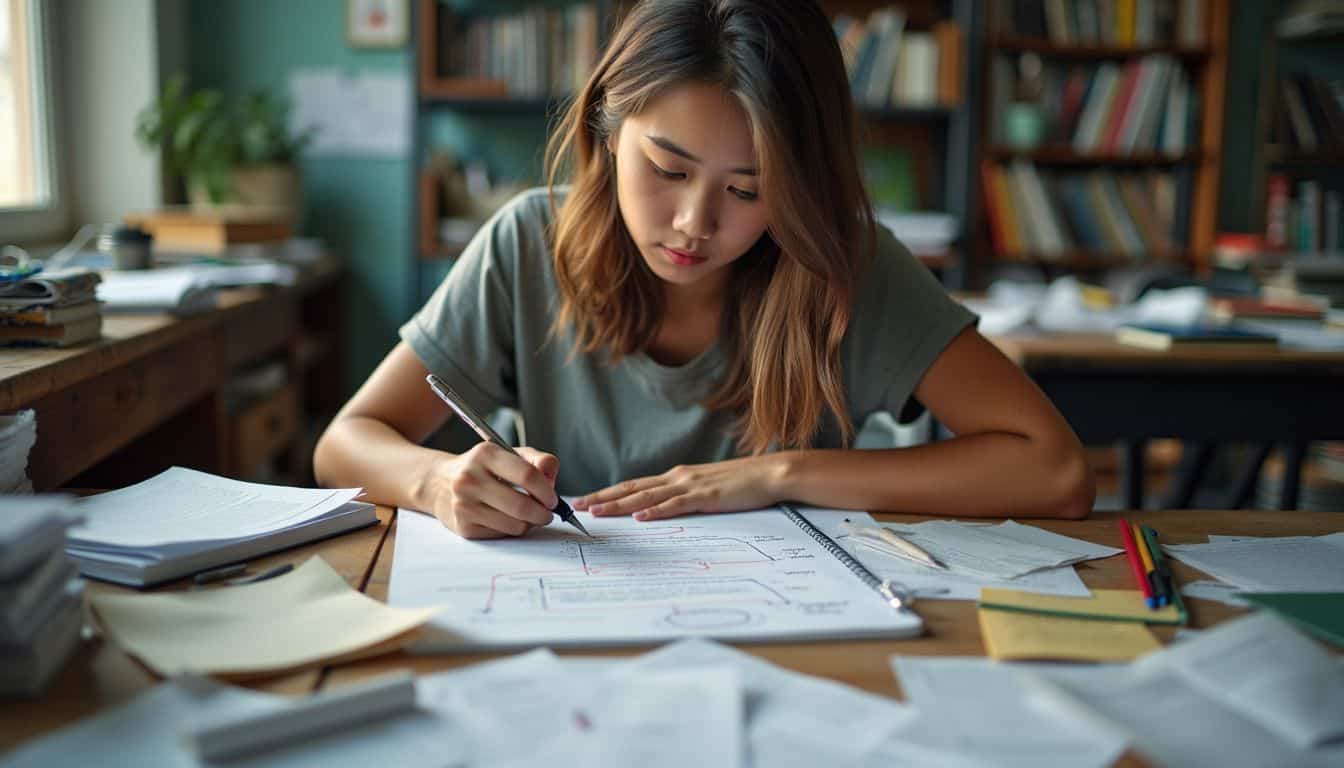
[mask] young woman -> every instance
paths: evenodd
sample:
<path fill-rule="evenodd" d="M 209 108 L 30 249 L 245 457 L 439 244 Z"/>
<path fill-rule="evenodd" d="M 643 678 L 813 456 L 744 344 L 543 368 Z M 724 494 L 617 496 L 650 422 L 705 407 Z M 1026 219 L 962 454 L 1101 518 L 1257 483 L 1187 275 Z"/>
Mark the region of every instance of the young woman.
<path fill-rule="evenodd" d="M 516 536 L 550 522 L 558 494 L 581 494 L 575 509 L 644 519 L 760 508 L 783 500 L 837 507 L 978 516 L 1084 517 L 1094 498 L 1093 484 L 1078 439 L 1041 392 L 974 329 L 974 316 L 947 297 L 935 280 L 886 230 L 875 226 L 856 156 L 855 117 L 840 51 L 824 13 L 809 0 L 645 0 L 630 11 L 548 148 L 550 188 L 522 194 L 487 222 L 430 301 L 400 331 L 402 339 L 322 435 L 314 463 L 324 485 L 361 486 L 378 502 L 422 510 L 465 537 Z M 433 371 L 481 411 L 508 406 L 520 411 L 529 445 L 519 456 L 485 442 L 457 456 L 419 446 L 452 415 L 424 382 Z M 956 437 L 902 450 L 851 449 L 857 423 L 876 411 L 899 413 L 927 407 Z"/>

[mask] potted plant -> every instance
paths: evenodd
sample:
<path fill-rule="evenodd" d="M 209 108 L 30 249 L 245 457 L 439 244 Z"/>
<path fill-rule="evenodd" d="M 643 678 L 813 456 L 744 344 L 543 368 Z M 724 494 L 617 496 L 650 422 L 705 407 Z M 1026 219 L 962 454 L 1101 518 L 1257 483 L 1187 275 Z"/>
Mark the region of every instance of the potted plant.
<path fill-rule="evenodd" d="M 148 149 L 161 149 L 167 169 L 183 178 L 192 207 L 216 207 L 228 204 L 283 210 L 293 217 L 298 211 L 299 183 L 295 161 L 300 151 L 311 140 L 312 130 L 293 137 L 286 126 L 287 104 L 264 89 L 249 93 L 237 104 L 230 104 L 219 90 L 207 88 L 188 93 L 183 76 L 176 76 L 168 83 L 159 99 L 142 109 L 137 118 L 135 133 L 140 143 Z"/>

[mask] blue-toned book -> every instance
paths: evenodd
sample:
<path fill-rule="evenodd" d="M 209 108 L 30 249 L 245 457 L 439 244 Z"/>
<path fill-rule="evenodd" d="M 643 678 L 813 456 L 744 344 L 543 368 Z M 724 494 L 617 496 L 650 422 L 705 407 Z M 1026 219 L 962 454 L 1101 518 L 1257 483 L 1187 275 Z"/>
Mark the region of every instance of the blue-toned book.
<path fill-rule="evenodd" d="M 1115 337 L 1118 342 L 1133 346 L 1157 350 L 1165 350 L 1177 347 L 1199 347 L 1231 345 L 1240 346 L 1275 346 L 1279 343 L 1276 335 L 1249 329 L 1233 324 L 1196 324 L 1182 325 L 1151 323 L 1121 325 L 1116 331 Z"/>

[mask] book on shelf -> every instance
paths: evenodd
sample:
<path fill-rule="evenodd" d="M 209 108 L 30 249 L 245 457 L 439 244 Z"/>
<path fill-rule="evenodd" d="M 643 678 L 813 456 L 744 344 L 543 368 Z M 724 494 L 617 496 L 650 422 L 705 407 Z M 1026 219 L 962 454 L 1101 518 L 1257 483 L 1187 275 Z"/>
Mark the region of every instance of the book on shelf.
<path fill-rule="evenodd" d="M 1327 302 L 1300 296 L 1281 295 L 1277 296 L 1233 296 L 1215 297 L 1210 300 L 1209 309 L 1211 316 L 1223 322 L 1253 319 L 1291 319 L 1320 322 L 1325 319 L 1328 308 Z"/>
<path fill-rule="evenodd" d="M 232 246 L 247 243 L 271 243 L 290 239 L 293 235 L 293 224 L 291 215 L 288 211 L 266 208 L 228 206 L 215 210 L 201 210 L 190 208 L 170 208 L 127 216 L 124 223 L 145 230 L 153 237 L 153 246 L 156 251 L 181 251 L 207 253 L 219 253 Z"/>
<path fill-rule="evenodd" d="M 237 481 L 175 466 L 136 485 L 81 499 L 76 509 L 85 521 L 70 530 L 66 549 L 83 575 L 139 588 L 177 578 L 218 566 L 245 560 L 376 523 L 375 505 L 354 501 L 362 489 L 302 489 Z"/>
<path fill-rule="evenodd" d="M 1274 139 L 1280 144 L 1306 152 L 1344 148 L 1344 81 L 1311 76 L 1281 78 L 1279 85 L 1281 106 L 1277 114 Z"/>
<path fill-rule="evenodd" d="M 833 30 L 841 49 L 854 98 L 859 105 L 870 107 L 952 105 L 960 100 L 961 47 L 962 33 L 956 21 L 941 20 L 927 30 L 909 28 L 904 10 L 896 5 L 876 8 L 864 20 L 848 14 L 838 14 L 832 21 Z"/>
<path fill-rule="evenodd" d="M 1182 325 L 1156 323 L 1124 324 L 1115 330 L 1116 341 L 1126 345 L 1161 351 L 1179 348 L 1235 347 L 1239 348 L 1274 347 L 1278 345 L 1278 336 L 1233 325 L 1220 325 L 1201 323 Z"/>
<path fill-rule="evenodd" d="M 439 50 L 448 57 L 447 68 L 453 77 L 504 82 L 508 95 L 534 98 L 575 93 L 584 85 L 598 58 L 599 19 L 596 6 L 590 2 L 573 4 L 563 8 L 532 7 L 515 13 L 473 15 L 463 19 L 453 33 L 455 41 L 440 41 Z"/>
<path fill-rule="evenodd" d="M 1147 255 L 1167 255 L 1180 248 L 1176 204 L 1176 183 L 1170 172 L 1044 171 L 1025 161 L 1017 160 L 1007 164 L 985 162 L 981 173 L 985 204 L 994 252 L 1002 254 L 1035 254 L 1047 259 L 1078 251 L 1123 254 L 1137 260 Z"/>
<path fill-rule="evenodd" d="M 994 32 L 1001 37 L 1047 40 L 1052 44 L 1069 46 L 1076 45 L 1142 46 L 1175 45 L 1193 47 L 1203 45 L 1205 21 L 1203 0 L 1007 0 L 999 5 Z"/>

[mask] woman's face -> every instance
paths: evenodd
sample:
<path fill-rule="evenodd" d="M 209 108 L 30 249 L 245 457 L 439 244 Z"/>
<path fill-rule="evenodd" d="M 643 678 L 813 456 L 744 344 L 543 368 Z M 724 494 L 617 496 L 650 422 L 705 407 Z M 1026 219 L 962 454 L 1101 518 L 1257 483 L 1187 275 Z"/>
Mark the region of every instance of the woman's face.
<path fill-rule="evenodd" d="M 720 86 L 694 83 L 674 87 L 639 113 L 626 118 L 609 146 L 615 155 L 619 208 L 628 231 L 650 269 L 666 282 L 686 287 L 707 280 L 726 282 L 728 272 L 724 269 L 754 245 L 766 230 L 767 223 L 747 115 L 735 98 Z"/>

